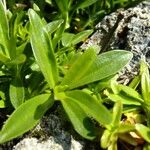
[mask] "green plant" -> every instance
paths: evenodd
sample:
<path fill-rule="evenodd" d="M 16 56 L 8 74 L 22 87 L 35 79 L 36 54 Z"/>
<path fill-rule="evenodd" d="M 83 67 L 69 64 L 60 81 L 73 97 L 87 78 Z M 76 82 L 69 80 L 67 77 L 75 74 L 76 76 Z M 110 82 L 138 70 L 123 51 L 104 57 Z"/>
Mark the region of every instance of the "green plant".
<path fill-rule="evenodd" d="M 29 17 L 30 25 L 30 39 L 31 45 L 35 59 L 48 85 L 46 89 L 39 92 L 42 94 L 33 97 L 27 100 L 19 106 L 16 109 L 10 116 L 4 125 L 0 132 L 0 143 L 3 143 L 12 139 L 24 133 L 35 126 L 39 120 L 44 114 L 53 104 L 55 101 L 59 101 L 62 104 L 65 111 L 77 132 L 84 137 L 91 140 L 95 138 L 97 133 L 94 124 L 90 118 L 94 119 L 100 124 L 104 126 L 104 127 L 112 122 L 112 116 L 108 109 L 94 96 L 83 90 L 86 86 L 90 84 L 111 76 L 115 74 L 123 67 L 127 64 L 132 57 L 132 54 L 129 52 L 121 50 L 116 50 L 108 52 L 102 54 L 97 56 L 96 51 L 93 47 L 90 48 L 83 53 L 82 52 L 74 53 L 67 51 L 69 53 L 64 55 L 68 56 L 66 62 L 68 67 L 62 71 L 63 66 L 64 68 L 65 61 L 61 60 L 60 49 L 56 47 L 57 42 L 61 40 L 54 40 L 55 38 L 54 28 L 53 23 L 48 24 L 38 16 L 34 10 L 30 9 L 28 13 Z M 56 28 L 62 23 L 62 21 L 59 21 Z M 16 104 L 21 99 L 15 99 Z M 70 53 L 73 54 L 69 60 Z"/>
<path fill-rule="evenodd" d="M 134 121 L 133 125 L 134 125 L 135 130 L 143 139 L 149 143 L 150 141 L 150 123 L 149 115 L 150 111 L 149 104 L 150 103 L 149 99 L 150 95 L 149 96 L 150 84 L 150 80 L 149 71 L 147 63 L 143 60 L 141 60 L 140 70 L 140 74 L 133 79 L 129 86 L 118 84 L 117 82 L 113 80 L 111 84 L 110 83 L 111 90 L 109 89 L 106 90 L 105 93 L 108 97 L 110 99 L 114 102 L 121 101 L 124 107 L 123 113 L 125 116 L 129 116 L 129 115 L 132 111 L 132 118 Z M 141 87 L 139 88 L 138 84 L 139 85 L 140 83 Z"/>
<path fill-rule="evenodd" d="M 4 84 L 10 82 L 9 94 L 11 103 L 15 109 L 25 101 L 25 89 L 23 85 L 23 76 L 22 72 L 23 64 L 24 64 L 26 60 L 26 56 L 24 54 L 24 50 L 28 42 L 27 30 L 27 26 L 23 24 L 23 18 L 25 18 L 25 13 L 23 12 L 12 14 L 10 11 L 6 10 L 6 8 L 2 2 L 1 0 L 0 5 L 0 16 L 2 19 L 0 22 L 0 63 L 1 69 L 0 67 L 1 75 L 0 73 L 1 78 L 5 78 Z M 3 101 L 6 105 L 4 106 L 9 105 L 7 100 Z M 3 88 L 2 91 L 3 93 Z"/>

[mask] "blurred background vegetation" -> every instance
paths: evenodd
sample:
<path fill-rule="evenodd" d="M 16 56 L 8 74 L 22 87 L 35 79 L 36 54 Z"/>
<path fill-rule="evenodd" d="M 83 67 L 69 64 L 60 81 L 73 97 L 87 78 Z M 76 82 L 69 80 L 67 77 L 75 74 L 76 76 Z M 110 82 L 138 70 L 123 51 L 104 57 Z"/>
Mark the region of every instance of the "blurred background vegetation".
<path fill-rule="evenodd" d="M 134 6 L 142 1 L 143 0 L 27 0 L 29 1 L 23 0 L 3 0 L 7 5 L 7 6 L 10 10 L 14 12 L 22 10 L 26 10 L 29 8 L 34 8 L 36 11 L 40 11 L 40 15 L 44 17 L 47 21 L 48 22 L 53 21 L 59 19 L 63 19 L 66 21 L 66 25 L 65 29 L 70 32 L 77 33 L 86 29 L 90 29 L 94 27 L 97 23 L 101 21 L 101 20 L 105 15 L 109 14 L 117 9 L 122 8 L 127 8 L 133 6 Z"/>

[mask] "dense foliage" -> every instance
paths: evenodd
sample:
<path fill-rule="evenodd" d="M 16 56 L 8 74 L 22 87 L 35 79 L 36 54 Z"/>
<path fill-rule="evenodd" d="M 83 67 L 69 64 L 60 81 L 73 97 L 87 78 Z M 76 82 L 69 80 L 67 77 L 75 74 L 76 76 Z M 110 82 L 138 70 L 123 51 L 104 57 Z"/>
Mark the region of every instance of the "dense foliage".
<path fill-rule="evenodd" d="M 100 147 L 112 150 L 117 149 L 117 145 L 118 139 L 128 143 L 133 146 L 140 145 L 142 140 L 145 149 L 149 147 L 150 138 L 149 99 L 150 82 L 148 66 L 144 60 L 141 60 L 140 74 L 131 81 L 130 85 L 122 85 L 118 83 L 116 74 L 132 59 L 132 53 L 124 50 L 114 50 L 100 54 L 98 46 L 93 46 L 84 51 L 79 48 L 80 43 L 84 41 L 93 31 L 92 29 L 98 19 L 119 7 L 125 7 L 134 3 L 137 1 L 130 1 L 130 3 L 126 0 L 117 1 L 81 0 L 83 1 L 73 0 L 57 0 L 53 1 L 49 0 L 43 1 L 15 1 L 11 0 L 7 2 L 3 0 L 0 3 L 0 79 L 0 115 L 4 112 L 9 116 L 7 120 L 5 118 L 0 133 L 0 143 L 4 143 L 23 134 L 31 129 L 38 123 L 42 116 L 58 102 L 62 107 L 66 113 L 76 132 L 88 140 L 93 140 L 100 137 Z M 144 141 L 148 142 L 144 145 Z"/>

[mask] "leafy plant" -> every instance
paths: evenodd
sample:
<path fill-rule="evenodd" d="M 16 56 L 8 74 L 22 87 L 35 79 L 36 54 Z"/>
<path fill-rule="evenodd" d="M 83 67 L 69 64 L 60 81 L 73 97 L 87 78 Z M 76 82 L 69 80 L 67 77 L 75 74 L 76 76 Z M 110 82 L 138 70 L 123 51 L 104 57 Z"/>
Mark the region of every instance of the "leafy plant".
<path fill-rule="evenodd" d="M 118 138 L 120 138 L 133 145 L 137 145 L 137 142 L 128 135 L 126 133 L 130 132 L 135 130 L 135 126 L 129 123 L 121 122 L 121 121 L 123 106 L 121 102 L 122 101 L 117 101 L 115 104 L 114 108 L 113 106 L 113 118 L 111 123 L 107 125 L 105 131 L 104 131 L 102 136 L 101 139 L 101 147 L 104 148 L 108 148 L 110 150 L 117 150 L 117 142 Z"/>
<path fill-rule="evenodd" d="M 26 26 L 23 26 L 23 22 L 22 21 L 25 16 L 25 15 L 22 11 L 20 14 L 16 13 L 17 14 L 11 14 L 11 12 L 6 10 L 6 8 L 2 2 L 1 0 L 0 5 L 0 16 L 2 19 L 2 21 L 0 21 L 0 62 L 1 70 L 0 68 L 1 73 L 1 77 L 3 77 L 7 78 L 6 82 L 10 82 L 11 77 L 11 81 L 9 91 L 10 100 L 12 105 L 16 108 L 20 105 L 25 101 L 25 89 L 23 85 L 23 77 L 21 74 L 22 67 L 26 60 L 26 56 L 23 54 L 26 44 L 28 43 L 27 30 Z M 9 101 L 3 101 L 6 103 Z"/>
<path fill-rule="evenodd" d="M 150 133 L 149 122 L 150 122 L 149 117 L 150 110 L 149 107 L 149 95 L 150 83 L 149 72 L 147 63 L 143 60 L 141 60 L 140 73 L 138 76 L 133 79 L 129 86 L 119 84 L 116 82 L 111 86 L 111 90 L 106 90 L 105 93 L 112 101 L 117 102 L 118 100 L 122 102 L 123 105 L 124 103 L 124 114 L 128 116 L 128 113 L 136 111 L 135 113 L 139 116 L 141 116 L 140 112 L 143 111 L 143 115 L 141 120 L 141 117 L 137 122 L 133 115 L 132 118 L 136 121 L 134 122 L 135 128 L 138 133 L 145 141 L 149 142 L 150 140 L 150 136 L 149 131 Z M 140 86 L 140 91 L 137 92 L 139 83 L 140 83 L 141 87 Z M 146 125 L 147 126 L 143 125 L 146 120 Z M 146 116 L 144 117 L 144 113 Z"/>
<path fill-rule="evenodd" d="M 53 102 L 58 101 L 61 103 L 65 111 L 77 132 L 84 137 L 91 140 L 95 138 L 97 133 L 96 132 L 95 126 L 90 118 L 94 118 L 97 122 L 105 127 L 112 122 L 112 116 L 109 110 L 94 96 L 83 90 L 89 84 L 93 83 L 111 76 L 115 74 L 122 68 L 127 64 L 132 57 L 132 54 L 129 52 L 121 50 L 116 50 L 109 52 L 107 52 L 97 56 L 96 51 L 93 47 L 90 48 L 83 53 L 80 52 L 72 56 L 70 61 L 67 62 L 68 67 L 63 73 L 61 69 L 65 63 L 65 61 L 60 62 L 61 55 L 57 55 L 60 51 L 59 46 L 57 50 L 56 44 L 55 35 L 53 26 L 54 22 L 50 25 L 40 18 L 34 10 L 30 9 L 28 12 L 30 24 L 30 39 L 31 45 L 35 59 L 45 79 L 48 84 L 47 90 L 44 90 L 43 93 L 27 100 L 18 107 L 16 109 L 10 116 L 3 127 L 0 132 L 0 143 L 3 143 L 16 137 L 22 134 L 32 128 L 39 120 L 44 114 L 53 104 Z M 76 36 L 80 39 L 79 37 L 84 35 Z M 24 113 L 24 118 L 21 117 Z M 57 25 L 61 24 L 61 21 Z"/>

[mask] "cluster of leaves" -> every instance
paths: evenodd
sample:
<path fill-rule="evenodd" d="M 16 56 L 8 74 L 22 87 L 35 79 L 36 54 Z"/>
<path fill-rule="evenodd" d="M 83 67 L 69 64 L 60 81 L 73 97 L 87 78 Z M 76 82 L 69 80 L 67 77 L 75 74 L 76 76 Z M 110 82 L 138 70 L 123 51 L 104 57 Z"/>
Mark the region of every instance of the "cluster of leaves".
<path fill-rule="evenodd" d="M 41 18 L 35 10 L 31 9 L 27 11 L 17 11 L 12 13 L 7 8 L 4 2 L 0 1 L 0 18 L 3 18 L 0 22 L 0 77 L 2 81 L 2 86 L 0 90 L 0 97 L 1 95 L 0 106 L 1 109 L 15 109 L 6 121 L 0 132 L 0 143 L 3 143 L 17 137 L 31 129 L 37 124 L 46 111 L 50 109 L 57 100 L 62 106 L 74 128 L 80 135 L 87 139 L 92 140 L 102 134 L 101 139 L 101 148 L 117 149 L 117 142 L 118 138 L 123 140 L 133 145 L 139 144 L 130 134 L 131 132 L 139 134 L 142 139 L 148 142 L 150 141 L 149 132 L 149 106 L 148 101 L 150 85 L 148 67 L 143 61 L 141 64 L 141 72 L 139 76 L 134 79 L 130 86 L 126 86 L 118 84 L 113 76 L 120 70 L 131 60 L 132 56 L 131 52 L 120 50 L 114 50 L 97 55 L 97 47 L 94 46 L 89 48 L 84 52 L 80 49 L 76 51 L 75 46 L 92 33 L 92 30 L 85 30 L 76 34 L 66 32 L 66 28 L 70 22 L 67 22 L 66 16 L 58 19 L 49 23 L 43 18 Z M 129 114 L 134 110 L 139 117 L 142 110 L 146 115 L 144 121 L 135 122 L 134 124 L 128 123 Z M 112 111 L 108 109 L 105 105 L 107 102 L 115 103 Z M 139 94 L 135 91 L 141 81 L 141 94 Z M 123 123 L 121 122 L 123 114 L 127 116 L 127 120 Z M 60 1 L 55 2 L 61 9 L 63 3 Z M 102 94 L 103 88 L 107 97 L 108 98 L 103 98 Z M 93 121 L 94 119 L 99 125 L 98 127 Z M 128 140 L 128 137 L 133 140 Z M 103 133 L 100 129 L 104 130 Z M 146 122 L 148 127 L 146 127 Z"/>
<path fill-rule="evenodd" d="M 134 78 L 128 86 L 117 83 L 116 79 L 115 78 L 110 81 L 108 87 L 104 92 L 108 99 L 116 103 L 113 109 L 113 120 L 111 124 L 107 126 L 105 130 L 101 139 L 101 146 L 104 148 L 117 149 L 117 139 L 119 138 L 134 146 L 136 146 L 144 143 L 144 140 L 148 143 L 150 142 L 150 125 L 149 114 L 150 110 L 149 106 L 150 82 L 150 78 L 148 66 L 144 59 L 142 60 L 141 61 L 140 70 L 140 74 Z M 149 149 L 150 145 L 147 144 L 143 146 L 143 149 Z"/>
<path fill-rule="evenodd" d="M 143 0 L 80 0 L 52 0 L 41 0 L 43 1 L 35 0 L 27 0 L 29 1 L 21 0 L 9 0 L 7 3 L 9 7 L 12 11 L 16 11 L 22 9 L 26 9 L 32 7 L 38 11 L 40 11 L 40 15 L 41 15 L 49 21 L 52 21 L 58 19 L 63 19 L 66 23 L 66 27 L 69 31 L 73 31 L 77 33 L 86 29 L 93 28 L 104 16 L 105 15 L 121 7 L 122 8 L 128 7 L 134 5 Z"/>

